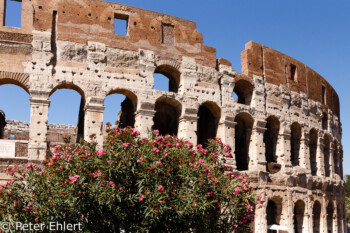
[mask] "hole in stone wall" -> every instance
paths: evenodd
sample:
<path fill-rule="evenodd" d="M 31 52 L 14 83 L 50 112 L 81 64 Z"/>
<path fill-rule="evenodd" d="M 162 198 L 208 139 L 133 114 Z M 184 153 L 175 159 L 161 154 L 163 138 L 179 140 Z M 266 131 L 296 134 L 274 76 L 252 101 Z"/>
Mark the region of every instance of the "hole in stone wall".
<path fill-rule="evenodd" d="M 325 86 L 322 86 L 322 104 L 326 104 L 326 90 Z"/>
<path fill-rule="evenodd" d="M 326 211 L 327 213 L 327 232 L 329 233 L 333 233 L 333 221 L 334 207 L 331 201 L 330 203 L 329 201 L 329 205 L 328 203 Z"/>
<path fill-rule="evenodd" d="M 315 202 L 313 206 L 312 219 L 313 217 L 313 232 L 316 233 L 320 233 L 320 229 L 321 213 L 321 206 L 320 202 L 316 201 Z"/>
<path fill-rule="evenodd" d="M 11 27 L 21 28 L 21 23 L 22 5 L 22 1 L 20 0 L 4 0 L 6 1 L 5 16 L 5 21 L 4 26 Z"/>
<path fill-rule="evenodd" d="M 180 80 L 180 75 L 181 75 L 179 71 L 173 67 L 168 65 L 162 65 L 157 67 L 154 73 L 154 89 L 158 90 L 174 92 L 177 93 L 178 91 Z"/>
<path fill-rule="evenodd" d="M 266 209 L 267 225 L 271 225 L 275 224 L 280 225 L 281 216 L 282 210 L 282 203 L 278 201 L 270 200 L 269 199 Z M 272 231 L 267 231 L 270 232 Z"/>
<path fill-rule="evenodd" d="M 274 173 L 279 171 L 277 166 L 277 170 L 274 169 L 275 165 L 277 162 L 276 150 L 277 146 L 278 137 L 280 128 L 280 124 L 277 118 L 273 116 L 267 117 L 266 130 L 264 134 L 263 140 L 265 144 L 265 154 L 267 165 L 267 170 Z"/>
<path fill-rule="evenodd" d="M 153 130 L 159 130 L 159 134 L 162 135 L 177 135 L 178 131 L 179 118 L 181 114 L 181 104 L 175 100 L 174 99 L 166 98 L 162 98 L 156 101 L 155 110 L 156 111 L 155 115 L 153 119 L 154 124 L 153 126 Z"/>
<path fill-rule="evenodd" d="M 68 135 L 71 137 L 71 142 L 78 142 L 84 138 L 84 112 L 85 102 L 83 97 L 77 91 L 69 89 L 63 87 L 54 91 L 50 97 L 51 103 L 49 108 L 48 119 L 48 129 L 47 140 L 50 147 L 54 147 L 56 144 L 64 143 L 63 136 Z M 66 101 L 69 99 L 69 102 Z"/>
<path fill-rule="evenodd" d="M 106 98 L 104 102 L 105 108 L 106 106 L 104 113 L 104 124 L 108 123 L 109 121 L 112 125 L 115 124 L 117 120 L 118 122 L 118 127 L 120 128 L 124 128 L 129 126 L 134 128 L 135 124 L 135 120 L 136 102 L 135 104 L 136 99 L 132 97 L 129 98 L 129 97 L 123 94 L 111 94 L 106 97 Z"/>
<path fill-rule="evenodd" d="M 323 130 L 327 130 L 328 128 L 328 117 L 327 113 L 324 112 L 322 118 L 322 128 Z"/>
<path fill-rule="evenodd" d="M 221 114 L 221 110 L 220 109 L 215 103 L 207 102 L 199 106 L 198 114 L 197 133 L 197 144 L 201 144 L 205 149 L 207 143 L 209 139 L 214 138 L 216 137 L 217 133 L 218 125 L 220 118 Z"/>
<path fill-rule="evenodd" d="M 317 133 L 315 129 L 311 129 L 310 131 L 309 146 L 310 158 L 311 174 L 314 176 L 318 175 L 317 174 L 317 163 L 316 159 L 317 147 Z"/>
<path fill-rule="evenodd" d="M 303 201 L 299 200 L 295 203 L 294 210 L 294 232 L 297 233 L 301 233 L 303 232 L 304 220 L 305 204 Z M 307 220 L 306 218 L 305 220 Z"/>
<path fill-rule="evenodd" d="M 290 66 L 291 80 L 293 81 L 297 81 L 297 67 L 295 65 L 291 64 Z"/>
<path fill-rule="evenodd" d="M 128 21 L 129 17 L 128 15 L 116 14 L 115 13 L 114 22 L 114 34 L 123 36 L 127 36 L 128 26 Z"/>
<path fill-rule="evenodd" d="M 170 45 L 174 45 L 175 41 L 175 33 L 174 26 L 169 24 L 162 24 L 162 44 Z"/>
<path fill-rule="evenodd" d="M 295 122 L 291 125 L 291 138 L 290 143 L 291 141 L 291 158 L 292 166 L 296 166 L 300 165 L 299 162 L 300 145 L 301 133 L 301 128 L 299 124 Z"/>
<path fill-rule="evenodd" d="M 324 155 L 324 164 L 325 172 L 325 176 L 328 177 L 330 176 L 330 141 L 328 136 L 326 134 L 324 137 L 324 151 L 323 149 Z"/>
<path fill-rule="evenodd" d="M 253 119 L 249 114 L 245 113 L 239 113 L 235 118 L 235 122 L 237 123 L 235 127 L 235 150 L 236 166 L 238 171 L 248 170 L 249 162 L 249 148 L 251 132 L 253 125 L 254 120 Z"/>
<path fill-rule="evenodd" d="M 12 140 L 14 140 L 16 138 L 15 135 L 16 134 L 11 134 L 9 139 Z"/>
<path fill-rule="evenodd" d="M 334 166 L 334 171 L 335 173 L 340 175 L 340 168 L 338 150 L 338 146 L 336 141 L 334 139 L 333 146 L 334 149 L 333 154 Z"/>
<path fill-rule="evenodd" d="M 252 97 L 254 86 L 249 82 L 245 80 L 239 80 L 239 81 L 235 83 L 234 92 L 237 97 L 233 99 L 235 100 L 235 102 L 246 105 L 250 105 Z M 233 95 L 234 97 L 234 94 Z"/>
<path fill-rule="evenodd" d="M 22 87 L 18 85 L 12 80 L 5 79 L 0 81 L 0 101 L 0 120 L 0 138 L 3 139 L 29 140 L 29 133 L 30 111 L 29 95 Z M 6 84 L 8 83 L 15 83 L 13 84 Z"/>

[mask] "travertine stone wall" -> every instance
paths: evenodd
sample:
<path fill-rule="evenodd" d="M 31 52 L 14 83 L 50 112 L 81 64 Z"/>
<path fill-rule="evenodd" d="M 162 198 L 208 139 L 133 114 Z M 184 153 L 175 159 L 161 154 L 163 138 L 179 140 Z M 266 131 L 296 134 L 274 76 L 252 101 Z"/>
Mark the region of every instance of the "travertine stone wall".
<path fill-rule="evenodd" d="M 342 179 L 343 152 L 341 142 L 341 131 L 339 98 L 327 81 L 306 65 L 284 54 L 254 42 L 248 42 L 242 54 L 242 74 L 237 73 L 226 59 L 217 59 L 215 49 L 204 45 L 202 34 L 198 32 L 194 22 L 138 8 L 95 0 L 77 0 L 73 1 L 55 0 L 22 0 L 22 27 L 18 29 L 0 26 L 0 84 L 17 84 L 30 94 L 31 116 L 29 127 L 28 160 L 43 160 L 51 135 L 47 125 L 50 97 L 56 90 L 64 88 L 72 89 L 81 94 L 84 114 L 84 136 L 87 141 L 91 134 L 95 134 L 100 147 L 103 146 L 103 123 L 104 101 L 107 95 L 118 93 L 125 95 L 128 106 L 133 106 L 134 114 L 127 113 L 134 118 L 132 124 L 144 137 L 153 126 L 172 124 L 174 129 L 160 128 L 161 132 L 177 131 L 177 135 L 194 143 L 213 137 L 218 137 L 233 148 L 234 156 L 229 162 L 232 172 L 246 174 L 265 201 L 262 207 L 256 209 L 255 232 L 266 232 L 269 224 L 278 224 L 288 228 L 292 232 L 346 232 L 344 196 L 344 183 Z M 169 78 L 169 92 L 154 90 L 154 73 L 161 73 Z M 116 16 L 127 19 L 127 34 L 123 36 L 114 34 L 114 20 Z M 0 0 L 0 16 L 5 13 Z M 233 91 L 238 95 L 237 100 L 232 97 Z"/>

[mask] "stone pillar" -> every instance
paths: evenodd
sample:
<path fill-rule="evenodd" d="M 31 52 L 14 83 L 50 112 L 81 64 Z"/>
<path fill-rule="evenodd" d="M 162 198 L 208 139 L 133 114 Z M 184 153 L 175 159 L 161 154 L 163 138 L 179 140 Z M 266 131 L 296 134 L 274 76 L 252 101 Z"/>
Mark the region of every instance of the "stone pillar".
<path fill-rule="evenodd" d="M 277 159 L 277 163 L 282 164 L 281 169 L 285 168 L 289 168 L 292 167 L 291 160 L 291 156 L 290 149 L 291 145 L 290 144 L 291 134 L 286 132 L 279 134 L 277 144 L 276 153 Z"/>
<path fill-rule="evenodd" d="M 253 75 L 254 89 L 251 102 L 251 107 L 264 112 L 266 103 L 265 96 L 266 95 L 265 90 L 264 80 L 263 77 Z"/>
<path fill-rule="evenodd" d="M 255 212 L 255 218 L 254 222 L 255 226 L 255 231 L 253 232 L 262 233 L 267 233 L 267 214 L 266 212 L 268 199 L 263 191 L 264 190 L 260 190 L 263 197 L 265 199 L 263 204 L 261 208 L 259 208 L 259 206 L 256 207 Z"/>
<path fill-rule="evenodd" d="M 266 125 L 266 121 L 255 120 L 252 130 L 249 148 L 249 152 L 248 154 L 250 159 L 249 164 L 249 170 L 252 171 L 266 171 L 266 164 L 267 164 L 265 156 L 265 144 L 263 141 L 264 134 L 266 130 L 265 125 Z"/>
<path fill-rule="evenodd" d="M 287 191 L 287 197 L 286 195 L 287 200 L 286 200 L 287 202 L 282 205 L 287 206 L 286 226 L 291 232 L 294 232 L 294 207 L 295 203 L 293 201 L 292 195 L 295 194 L 288 186 Z M 283 211 L 283 206 L 282 208 L 282 213 Z"/>
<path fill-rule="evenodd" d="M 48 98 L 37 96 L 39 97 L 31 97 L 30 100 L 31 110 L 31 114 L 29 132 L 28 154 L 29 160 L 46 160 L 47 140 L 47 136 L 48 116 L 48 112 L 50 101 Z"/>
<path fill-rule="evenodd" d="M 191 95 L 191 92 L 193 92 L 196 83 L 198 79 L 196 70 L 197 66 L 196 62 L 194 58 L 187 57 L 183 57 L 182 64 L 182 71 L 180 79 L 179 88 L 178 92 L 181 94 Z"/>
<path fill-rule="evenodd" d="M 148 132 L 152 130 L 152 127 L 154 123 L 153 120 L 154 114 L 155 116 L 154 105 L 152 104 L 143 103 L 142 105 L 141 103 L 140 109 L 136 112 L 135 119 L 135 129 L 139 131 L 141 137 L 148 137 Z"/>
<path fill-rule="evenodd" d="M 299 161 L 301 167 L 305 168 L 307 174 L 311 174 L 311 168 L 310 157 L 309 140 L 308 135 L 307 135 L 304 133 L 300 141 Z"/>
<path fill-rule="evenodd" d="M 85 114 L 84 121 L 84 140 L 88 142 L 92 140 L 90 138 L 91 134 L 96 136 L 97 147 L 101 149 L 102 147 L 103 149 L 103 115 L 105 107 L 104 105 L 103 107 L 103 99 L 93 98 L 91 98 L 85 106 L 84 109 Z"/>
<path fill-rule="evenodd" d="M 0 26 L 5 26 L 5 17 L 6 11 L 5 13 L 6 9 L 6 0 L 0 0 Z"/>
<path fill-rule="evenodd" d="M 324 150 L 323 137 L 319 137 L 318 139 L 317 148 L 316 156 L 317 170 L 317 176 L 325 176 L 324 159 Z"/>
<path fill-rule="evenodd" d="M 235 148 L 235 126 L 237 123 L 230 117 L 225 117 L 224 121 L 221 121 L 218 126 L 217 137 L 217 138 L 221 138 L 221 139 L 224 144 L 228 144 L 231 148 L 232 149 L 231 154 L 232 154 L 232 158 L 226 158 L 226 164 L 230 166 L 234 169 L 236 169 L 235 152 L 234 154 Z"/>
<path fill-rule="evenodd" d="M 145 78 L 145 86 L 152 89 L 154 86 L 154 79 L 153 75 L 156 67 L 155 66 L 155 57 L 154 52 L 149 50 L 145 50 L 139 49 L 139 64 L 140 76 L 144 78 Z"/>
<path fill-rule="evenodd" d="M 189 141 L 194 145 L 196 145 L 197 141 L 197 137 L 196 133 L 197 129 L 197 124 L 198 118 L 196 112 L 198 111 L 194 109 L 188 110 L 186 109 L 185 111 L 185 115 L 181 116 L 179 119 L 178 137 L 181 138 L 183 138 Z M 190 111 L 196 114 L 190 114 L 186 113 L 187 112 L 189 112 Z"/>
<path fill-rule="evenodd" d="M 324 195 L 322 199 L 322 203 L 321 204 L 322 208 L 320 220 L 320 233 L 328 233 L 327 230 L 327 210 L 325 194 Z"/>

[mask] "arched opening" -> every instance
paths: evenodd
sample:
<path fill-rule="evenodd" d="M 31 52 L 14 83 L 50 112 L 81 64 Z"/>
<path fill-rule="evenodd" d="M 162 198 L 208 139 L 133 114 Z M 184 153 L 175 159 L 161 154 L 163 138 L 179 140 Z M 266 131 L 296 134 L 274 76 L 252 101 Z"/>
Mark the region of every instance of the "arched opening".
<path fill-rule="evenodd" d="M 54 147 L 56 144 L 60 144 L 64 142 L 64 136 L 69 136 L 71 142 L 80 142 L 80 140 L 84 139 L 84 122 L 85 114 L 84 110 L 85 104 L 85 97 L 82 90 L 78 87 L 74 85 L 70 84 L 62 84 L 53 89 L 50 94 L 50 98 L 51 102 L 49 107 L 48 122 L 49 123 L 48 128 L 47 140 L 50 148 Z"/>
<path fill-rule="evenodd" d="M 294 210 L 294 232 L 297 233 L 301 233 L 303 232 L 304 220 L 305 204 L 303 201 L 299 200 L 295 203 Z"/>
<path fill-rule="evenodd" d="M 242 104 L 246 105 L 250 105 L 252 98 L 254 87 L 249 81 L 244 80 L 240 80 L 235 83 L 235 86 L 233 92 L 236 93 L 232 95 L 234 96 L 232 97 L 237 96 L 236 100 L 235 98 L 234 98 L 236 102 Z"/>
<path fill-rule="evenodd" d="M 328 128 L 328 117 L 327 113 L 324 112 L 322 118 L 322 128 L 323 130 L 327 130 Z"/>
<path fill-rule="evenodd" d="M 14 84 L 13 80 L 8 80 L 10 84 L 7 84 L 3 78 L 0 82 L 0 99 L 2 100 L 0 103 L 1 117 L 1 139 L 12 140 L 29 140 L 29 133 L 30 111 L 30 106 L 29 99 L 30 97 L 27 91 L 23 86 L 18 84 Z"/>
<path fill-rule="evenodd" d="M 235 127 L 235 150 L 236 166 L 238 171 L 248 170 L 249 160 L 249 148 L 251 132 L 253 125 L 254 120 L 251 115 L 250 115 L 246 113 L 239 113 L 235 118 L 235 122 L 237 123 Z"/>
<path fill-rule="evenodd" d="M 338 147 L 337 142 L 338 141 L 334 140 L 333 145 L 334 150 L 333 153 L 334 167 L 334 171 L 335 173 L 340 175 L 340 171 L 339 167 L 340 169 L 339 162 L 339 158 Z"/>
<path fill-rule="evenodd" d="M 311 129 L 310 131 L 309 146 L 310 160 L 311 174 L 314 176 L 318 175 L 317 174 L 317 162 L 316 158 L 317 148 L 317 132 L 315 129 Z"/>
<path fill-rule="evenodd" d="M 4 132 L 6 124 L 6 119 L 5 114 L 1 109 L 0 112 L 0 139 L 3 139 L 4 137 Z"/>
<path fill-rule="evenodd" d="M 279 225 L 283 227 L 286 227 L 287 225 L 287 218 L 286 214 L 282 207 L 282 199 L 280 198 L 275 197 L 275 198 L 269 200 L 267 204 L 266 211 L 267 226 L 268 228 L 269 229 L 271 225 Z M 274 231 L 270 230 L 268 230 L 268 233 L 274 233 Z"/>
<path fill-rule="evenodd" d="M 154 117 L 153 120 L 154 121 L 153 130 L 159 130 L 159 134 L 162 135 L 177 135 L 178 132 L 179 118 L 181 114 L 181 108 L 182 108 L 181 104 L 177 101 L 173 99 L 169 98 L 161 98 L 156 101 L 155 110 L 156 112 Z"/>
<path fill-rule="evenodd" d="M 277 159 L 276 152 L 278 137 L 279 136 L 280 124 L 277 118 L 273 116 L 267 117 L 266 130 L 264 134 L 263 141 L 265 144 L 265 156 L 267 164 L 267 170 L 272 173 L 275 173 L 279 171 L 277 164 Z"/>
<path fill-rule="evenodd" d="M 179 85 L 180 83 L 180 79 L 181 73 L 175 68 L 169 65 L 160 65 L 155 69 L 154 76 L 154 89 L 159 90 L 173 92 L 178 92 Z"/>
<path fill-rule="evenodd" d="M 220 109 L 215 103 L 210 102 L 206 102 L 201 105 L 200 106 L 198 112 L 197 133 L 197 144 L 201 144 L 204 148 L 206 145 L 209 139 L 214 138 L 216 137 L 217 133 L 218 125 L 220 118 L 221 114 L 221 110 Z"/>
<path fill-rule="evenodd" d="M 328 177 L 330 176 L 330 141 L 328 136 L 326 134 L 324 137 L 324 164 L 325 172 L 325 176 Z"/>
<path fill-rule="evenodd" d="M 332 202 L 329 202 L 329 205 L 328 203 L 326 211 L 327 215 L 327 233 L 333 233 L 333 221 L 334 207 Z"/>
<path fill-rule="evenodd" d="M 134 128 L 135 124 L 135 113 L 137 106 L 137 99 L 136 95 L 129 91 L 125 90 L 117 90 L 110 92 L 107 96 L 104 101 L 105 110 L 104 111 L 104 125 L 108 122 L 112 124 L 118 122 L 118 128 L 124 128 L 129 126 Z"/>
<path fill-rule="evenodd" d="M 300 150 L 301 132 L 301 128 L 299 124 L 295 122 L 291 125 L 291 158 L 292 166 L 299 166 L 300 164 L 300 160 L 299 158 L 300 154 Z"/>
<path fill-rule="evenodd" d="M 312 214 L 313 218 L 313 233 L 320 233 L 320 228 L 321 212 L 321 206 L 320 202 L 316 201 L 315 201 L 313 206 L 313 210 Z"/>
<path fill-rule="evenodd" d="M 338 229 L 338 233 L 342 233 L 344 232 L 343 227 L 343 210 L 342 212 L 343 208 L 343 205 L 339 204 L 337 206 L 337 221 Z"/>

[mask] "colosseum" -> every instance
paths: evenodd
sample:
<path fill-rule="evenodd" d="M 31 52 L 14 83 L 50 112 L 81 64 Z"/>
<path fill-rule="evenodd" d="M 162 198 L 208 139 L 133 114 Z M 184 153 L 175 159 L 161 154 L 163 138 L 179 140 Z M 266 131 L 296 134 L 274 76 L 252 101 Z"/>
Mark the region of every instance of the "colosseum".
<path fill-rule="evenodd" d="M 230 62 L 222 58 L 216 59 L 216 49 L 203 44 L 203 35 L 197 31 L 195 22 L 134 7 L 95 0 L 15 0 L 22 3 L 22 28 L 7 27 L 5 22 L 6 0 L 0 0 L 0 84 L 14 84 L 24 89 L 30 96 L 31 115 L 29 123 L 5 119 L 6 113 L 0 113 L 0 167 L 32 161 L 36 162 L 45 159 L 45 151 L 54 144 L 61 143 L 63 134 L 69 134 L 78 139 L 90 140 L 89 136 L 95 134 L 99 147 L 103 146 L 104 135 L 103 125 L 104 101 L 107 96 L 117 93 L 125 95 L 119 116 L 121 125 L 135 127 L 146 137 L 148 129 L 158 129 L 162 135 L 173 134 L 197 144 L 203 144 L 210 138 L 218 137 L 233 148 L 234 157 L 228 162 L 233 172 L 247 175 L 258 193 L 262 194 L 264 201 L 262 208 L 257 208 L 254 229 L 257 233 L 272 232 L 272 228 L 279 228 L 282 232 L 331 233 L 342 233 L 346 232 L 341 135 L 339 96 L 326 80 L 306 65 L 282 53 L 252 41 L 247 43 L 241 54 L 241 74 L 233 70 Z M 50 97 L 57 89 L 73 89 L 81 95 L 81 104 L 77 126 L 48 125 L 48 111 L 50 104 Z M 155 72 L 166 76 L 169 81 L 169 91 L 154 90 Z M 124 22 L 126 30 L 114 27 L 115 22 Z M 1 179 L 6 180 L 6 176 L 2 174 Z"/>

